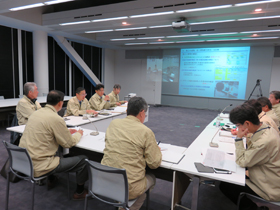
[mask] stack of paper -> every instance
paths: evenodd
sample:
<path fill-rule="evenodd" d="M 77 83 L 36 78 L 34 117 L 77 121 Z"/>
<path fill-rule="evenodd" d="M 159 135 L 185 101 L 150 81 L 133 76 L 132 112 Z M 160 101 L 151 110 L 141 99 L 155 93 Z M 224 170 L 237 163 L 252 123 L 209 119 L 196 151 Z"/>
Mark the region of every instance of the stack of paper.
<path fill-rule="evenodd" d="M 127 108 L 126 106 L 122 107 L 124 106 L 118 106 L 116 107 L 115 107 L 113 112 L 124 113 L 126 112 Z"/>
<path fill-rule="evenodd" d="M 171 151 L 165 150 L 167 151 L 162 151 L 162 161 L 173 163 L 178 164 L 180 161 L 184 156 L 184 154 L 179 154 Z"/>

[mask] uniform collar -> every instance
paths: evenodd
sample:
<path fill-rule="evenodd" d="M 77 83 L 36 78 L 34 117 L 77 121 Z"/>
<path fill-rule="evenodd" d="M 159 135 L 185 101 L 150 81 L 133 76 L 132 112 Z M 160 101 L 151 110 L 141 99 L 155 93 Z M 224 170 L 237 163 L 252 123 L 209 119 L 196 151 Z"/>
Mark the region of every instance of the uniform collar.
<path fill-rule="evenodd" d="M 23 97 L 29 102 L 33 104 L 35 104 L 37 99 L 34 99 L 32 100 L 25 95 Z"/>
<path fill-rule="evenodd" d="M 267 114 L 263 111 L 258 115 L 259 120 L 260 119 Z"/>
<path fill-rule="evenodd" d="M 77 102 L 80 103 L 81 102 L 82 104 L 83 100 L 81 101 L 79 101 L 76 95 L 75 97 L 74 97 Z"/>
<path fill-rule="evenodd" d="M 273 108 L 278 108 L 280 105 L 280 103 L 273 105 Z"/>
<path fill-rule="evenodd" d="M 116 96 L 118 95 L 113 92 L 115 91 L 110 92 L 115 96 Z"/>
<path fill-rule="evenodd" d="M 251 141 L 255 141 L 260 138 L 261 135 L 265 132 L 266 132 L 267 129 L 270 129 L 270 126 L 266 125 L 268 124 L 263 123 L 260 127 L 253 135 L 251 139 Z"/>
<path fill-rule="evenodd" d="M 53 111 L 57 113 L 56 109 L 51 105 L 47 104 L 46 104 L 45 108 L 51 109 Z"/>
<path fill-rule="evenodd" d="M 141 121 L 136 117 L 132 115 L 129 115 L 125 118 L 130 119 L 141 123 Z"/>

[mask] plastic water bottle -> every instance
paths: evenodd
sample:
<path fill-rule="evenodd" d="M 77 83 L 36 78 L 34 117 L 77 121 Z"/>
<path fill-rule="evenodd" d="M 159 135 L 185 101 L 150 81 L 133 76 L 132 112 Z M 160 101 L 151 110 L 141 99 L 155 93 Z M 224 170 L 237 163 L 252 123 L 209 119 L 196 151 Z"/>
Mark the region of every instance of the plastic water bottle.
<path fill-rule="evenodd" d="M 216 119 L 216 127 L 219 127 L 220 125 L 220 118 L 219 113 Z"/>

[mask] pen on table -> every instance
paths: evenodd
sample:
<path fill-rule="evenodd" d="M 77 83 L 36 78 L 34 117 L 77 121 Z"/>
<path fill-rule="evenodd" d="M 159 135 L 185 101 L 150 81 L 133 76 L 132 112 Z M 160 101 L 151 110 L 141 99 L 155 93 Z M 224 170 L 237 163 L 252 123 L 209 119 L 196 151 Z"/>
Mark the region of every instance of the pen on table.
<path fill-rule="evenodd" d="M 157 143 L 158 146 L 161 142 L 162 141 L 158 141 L 158 145 Z"/>

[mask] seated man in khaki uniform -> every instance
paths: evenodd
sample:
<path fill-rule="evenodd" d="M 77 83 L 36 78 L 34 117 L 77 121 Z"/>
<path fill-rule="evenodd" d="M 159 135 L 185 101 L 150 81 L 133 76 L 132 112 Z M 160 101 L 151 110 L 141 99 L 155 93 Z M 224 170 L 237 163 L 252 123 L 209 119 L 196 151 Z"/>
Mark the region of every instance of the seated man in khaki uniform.
<path fill-rule="evenodd" d="M 32 82 L 26 82 L 24 86 L 24 95 L 22 99 L 20 99 L 17 105 L 16 110 L 18 120 L 18 124 L 21 125 L 25 125 L 27 122 L 30 115 L 37 110 L 41 108 L 41 107 L 40 103 L 35 100 L 37 100 L 38 92 L 39 94 L 38 89 L 36 83 Z"/>
<path fill-rule="evenodd" d="M 279 126 L 279 121 L 277 116 L 274 111 L 273 109 L 272 111 L 272 105 L 268 98 L 264 97 L 261 97 L 256 100 L 262 105 L 262 109 L 266 114 L 268 116 L 272 119 L 274 120 L 275 124 L 276 124 L 278 128 Z"/>
<path fill-rule="evenodd" d="M 72 115 L 77 116 L 82 115 L 87 113 L 90 114 L 97 114 L 97 112 L 93 110 L 90 109 L 90 106 L 88 100 L 85 98 L 87 94 L 86 93 L 85 88 L 81 87 L 78 87 L 76 90 L 76 96 L 70 99 L 67 104 L 67 111 L 65 116 L 70 116 Z"/>
<path fill-rule="evenodd" d="M 73 197 L 74 200 L 84 199 L 87 192 L 84 188 L 84 184 L 88 178 L 88 173 L 85 160 L 87 157 L 83 155 L 66 158 L 61 158 L 56 155 L 59 145 L 65 148 L 69 148 L 77 144 L 80 140 L 83 134 L 83 130 L 68 129 L 63 119 L 56 113 L 62 109 L 64 94 L 60 91 L 52 90 L 47 97 L 47 105 L 43 108 L 35 112 L 30 116 L 19 145 L 21 147 L 26 148 L 32 160 L 34 171 L 34 177 L 39 177 L 45 175 L 51 175 L 55 173 L 66 172 L 76 172 L 77 187 Z M 72 136 L 71 133 L 75 133 Z"/>
<path fill-rule="evenodd" d="M 221 182 L 220 189 L 231 201 L 237 204 L 238 199 L 240 192 L 246 192 L 270 201 L 280 201 L 280 156 L 280 139 L 277 131 L 269 126 L 264 124 L 259 121 L 258 115 L 253 107 L 247 104 L 244 104 L 233 109 L 230 113 L 230 121 L 235 124 L 238 128 L 237 138 L 235 139 L 236 155 L 236 162 L 239 166 L 248 168 L 249 175 L 246 179 L 246 185 L 244 186 L 235 185 L 230 183 Z M 239 210 L 265 210 L 269 208 L 264 206 L 259 207 L 251 200 L 245 196 L 241 200 Z M 246 149 L 242 140 L 242 137 L 248 132 L 254 134 L 248 144 L 248 148 Z"/>
<path fill-rule="evenodd" d="M 120 101 L 119 98 L 119 94 L 121 90 L 121 86 L 119 84 L 115 84 L 113 88 L 113 91 L 109 94 L 108 94 L 110 98 L 110 103 L 111 107 L 114 107 L 119 106 L 127 101 Z"/>
<path fill-rule="evenodd" d="M 269 99 L 272 105 L 272 108 L 277 116 L 279 121 L 279 125 L 280 123 L 280 91 L 271 91 L 269 97 Z"/>
<path fill-rule="evenodd" d="M 145 167 L 147 166 L 152 169 L 158 168 L 161 164 L 162 156 L 160 149 L 157 144 L 154 134 L 151 129 L 150 129 L 143 124 L 148 105 L 142 97 L 134 97 L 129 100 L 127 110 L 127 117 L 123 119 L 116 119 L 112 121 L 106 131 L 104 155 L 101 164 L 122 169 L 126 169 L 129 187 L 129 200 L 137 198 L 138 199 L 129 210 L 137 210 L 141 208 L 146 196 L 145 192 L 155 185 L 155 176 L 152 174 L 146 173 Z"/>
<path fill-rule="evenodd" d="M 91 109 L 98 111 L 104 109 L 109 109 L 110 107 L 110 100 L 108 95 L 104 96 L 104 85 L 102 84 L 97 84 L 95 87 L 95 91 L 96 93 L 91 97 L 89 101 L 90 106 L 90 110 Z"/>

